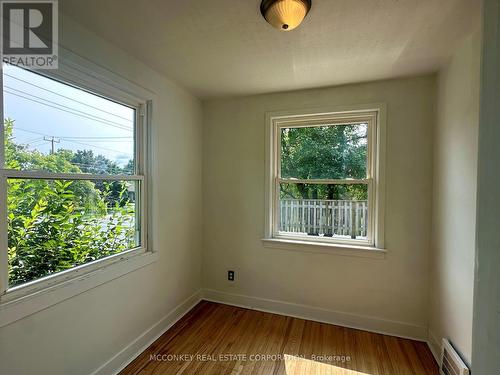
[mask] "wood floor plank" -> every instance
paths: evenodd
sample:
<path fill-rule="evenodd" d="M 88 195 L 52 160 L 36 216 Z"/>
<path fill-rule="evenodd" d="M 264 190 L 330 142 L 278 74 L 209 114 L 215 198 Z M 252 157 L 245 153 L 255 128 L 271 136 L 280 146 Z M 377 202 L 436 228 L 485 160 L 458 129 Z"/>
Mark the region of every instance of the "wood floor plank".
<path fill-rule="evenodd" d="M 355 331 L 357 346 L 357 350 L 354 354 L 357 360 L 357 365 L 356 370 L 363 373 L 370 371 L 372 375 L 384 375 L 378 370 L 376 362 L 377 362 L 376 349 L 372 344 L 372 339 L 375 334 L 368 332 L 360 330 Z"/>
<path fill-rule="evenodd" d="M 303 374 L 326 375 L 438 375 L 438 369 L 433 357 L 425 343 L 327 324 L 202 301 L 142 353 L 120 373 L 121 375 L 212 374 L 216 375 L 229 374 L 299 375 Z"/>
<path fill-rule="evenodd" d="M 416 375 L 413 367 L 411 367 L 411 364 L 408 360 L 408 358 L 400 345 L 401 339 L 389 336 L 383 336 L 383 340 L 388 352 L 390 354 L 389 359 L 391 363 L 393 368 L 394 374 L 398 375 L 403 374 L 407 374 Z"/>
<path fill-rule="evenodd" d="M 412 345 L 415 349 L 417 353 L 418 357 L 422 364 L 422 368 L 427 372 L 424 373 L 434 373 L 436 364 L 435 363 L 434 358 L 426 343 L 416 341 L 412 341 Z"/>
<path fill-rule="evenodd" d="M 191 327 L 198 322 L 202 324 L 204 319 L 209 319 L 211 314 L 216 310 L 216 305 L 207 303 L 203 301 L 190 311 L 180 320 L 151 345 L 127 367 L 127 374 L 133 375 L 140 374 L 143 368 L 150 363 L 150 354 L 163 354 L 165 346 L 174 338 L 180 334 L 186 326 L 190 325 Z"/>

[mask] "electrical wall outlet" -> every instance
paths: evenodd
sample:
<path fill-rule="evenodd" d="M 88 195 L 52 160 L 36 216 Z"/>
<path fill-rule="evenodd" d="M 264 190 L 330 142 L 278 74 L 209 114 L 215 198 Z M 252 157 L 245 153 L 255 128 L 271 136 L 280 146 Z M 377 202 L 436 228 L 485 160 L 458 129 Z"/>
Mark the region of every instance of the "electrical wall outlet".
<path fill-rule="evenodd" d="M 232 270 L 228 270 L 227 277 L 228 281 L 235 281 L 235 272 Z"/>

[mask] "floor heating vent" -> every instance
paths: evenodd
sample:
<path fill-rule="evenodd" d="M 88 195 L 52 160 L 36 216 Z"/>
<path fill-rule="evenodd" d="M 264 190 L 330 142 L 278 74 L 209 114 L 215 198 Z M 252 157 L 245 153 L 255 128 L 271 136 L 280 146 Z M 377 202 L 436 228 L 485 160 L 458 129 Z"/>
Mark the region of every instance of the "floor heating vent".
<path fill-rule="evenodd" d="M 442 341 L 441 361 L 440 366 L 440 375 L 469 375 L 469 369 L 465 364 L 448 340 L 444 339 Z"/>

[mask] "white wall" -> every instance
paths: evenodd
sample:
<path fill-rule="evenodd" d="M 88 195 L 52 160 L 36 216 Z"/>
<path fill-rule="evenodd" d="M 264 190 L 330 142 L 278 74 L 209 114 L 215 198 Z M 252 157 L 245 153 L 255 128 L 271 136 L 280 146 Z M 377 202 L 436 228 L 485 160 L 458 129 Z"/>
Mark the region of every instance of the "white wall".
<path fill-rule="evenodd" d="M 209 297 L 225 301 L 269 307 L 282 311 L 308 311 L 325 320 L 337 321 L 370 329 L 388 330 L 395 334 L 426 338 L 428 301 L 429 258 L 432 188 L 432 131 L 434 122 L 435 76 L 416 77 L 322 89 L 254 96 L 232 99 L 221 99 L 204 102 L 203 161 L 204 245 L 204 286 Z M 381 260 L 263 248 L 261 240 L 264 234 L 265 111 L 295 110 L 303 108 L 387 102 L 387 148 L 386 235 L 387 259 Z M 236 270 L 237 283 L 231 284 L 226 281 L 228 268 Z M 288 305 L 262 299 L 298 304 L 306 306 Z"/>
<path fill-rule="evenodd" d="M 435 130 L 436 76 L 428 76 L 343 86 L 339 87 L 208 101 L 203 104 L 184 90 L 96 36 L 82 29 L 69 19 L 62 18 L 61 43 L 76 52 L 156 93 L 159 97 L 154 110 L 154 124 L 159 145 L 157 157 L 158 176 L 154 186 L 158 194 L 155 249 L 161 254 L 158 262 L 93 289 L 0 329 L 0 374 L 86 374 L 91 373 L 204 286 L 208 295 L 223 301 L 274 307 L 278 311 L 286 306 L 293 306 L 287 311 L 309 311 L 328 320 L 425 340 L 429 324 L 434 337 L 449 337 L 469 361 L 471 348 L 472 298 L 477 121 L 479 35 L 469 38 L 438 77 L 437 126 Z M 387 175 L 385 239 L 388 252 L 384 260 L 264 248 L 261 241 L 264 231 L 265 112 L 270 111 L 375 103 L 387 103 Z M 226 282 L 228 268 L 236 270 L 236 283 Z M 434 227 L 433 256 L 430 252 L 432 221 Z"/>
<path fill-rule="evenodd" d="M 430 318 L 429 328 L 434 350 L 439 350 L 442 337 L 448 338 L 470 364 L 471 352 L 474 270 L 476 209 L 477 167 L 477 147 L 479 112 L 480 42 L 480 33 L 476 32 L 462 43 L 447 66 L 443 68 L 438 77 L 437 112 L 437 122 L 435 131 L 434 160 L 433 233 L 432 237 Z"/>
<path fill-rule="evenodd" d="M 474 312 L 472 366 L 473 375 L 483 375 L 498 374 L 500 370 L 500 246 L 499 238 L 500 218 L 498 214 L 500 210 L 500 202 L 498 195 L 500 180 L 499 168 L 500 164 L 500 128 L 499 124 L 500 112 L 499 100 L 500 96 L 500 76 L 499 72 L 500 60 L 500 0 L 483 0 L 483 31 L 481 87 L 481 101 L 479 135 L 478 188 L 476 242 L 476 265 L 474 299 Z"/>
<path fill-rule="evenodd" d="M 0 329 L 0 373 L 12 375 L 47 374 L 90 374 L 198 290 L 201 286 L 201 126 L 202 110 L 200 102 L 187 92 L 132 58 L 95 36 L 81 29 L 68 19 L 63 18 L 61 28 L 61 44 L 97 63 L 156 93 L 159 99 L 154 105 L 153 119 L 158 146 L 157 159 L 158 175 L 154 183 L 158 198 L 155 208 L 157 213 L 155 249 L 159 252 L 159 260 L 155 263 L 32 315 Z"/>

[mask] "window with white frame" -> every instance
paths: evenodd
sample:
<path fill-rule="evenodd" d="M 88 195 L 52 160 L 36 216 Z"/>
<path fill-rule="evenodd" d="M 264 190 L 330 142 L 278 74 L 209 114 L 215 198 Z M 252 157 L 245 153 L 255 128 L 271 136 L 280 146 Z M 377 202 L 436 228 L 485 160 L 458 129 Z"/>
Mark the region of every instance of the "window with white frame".
<path fill-rule="evenodd" d="M 379 127 L 380 109 L 372 109 L 314 114 L 270 115 L 269 119 L 268 180 L 268 219 L 267 238 L 274 239 L 346 244 L 375 247 L 382 245 L 382 215 L 380 208 L 382 185 L 380 179 L 380 131 Z"/>
<path fill-rule="evenodd" d="M 146 250 L 146 129 L 146 102 L 135 98 L 117 88 L 101 84 L 98 79 L 79 73 L 67 74 L 68 80 L 64 74 L 42 74 L 4 64 L 2 69 L 3 89 L 3 140 L 0 155 L 2 165 L 0 187 L 0 250 L 1 294 L 38 284 L 53 278 L 68 279 L 74 273 L 94 269 Z"/>

